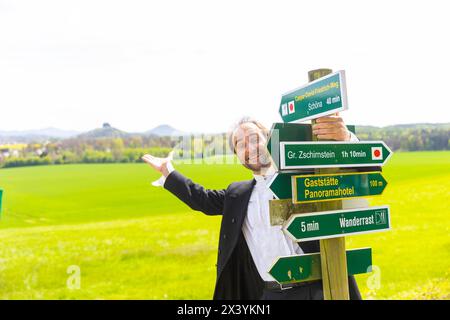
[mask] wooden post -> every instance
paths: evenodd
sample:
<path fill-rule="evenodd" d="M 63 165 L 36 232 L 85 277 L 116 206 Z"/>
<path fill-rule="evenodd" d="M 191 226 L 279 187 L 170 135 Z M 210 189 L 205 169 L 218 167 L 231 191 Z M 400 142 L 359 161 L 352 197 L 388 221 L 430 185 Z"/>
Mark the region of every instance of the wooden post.
<path fill-rule="evenodd" d="M 347 267 L 345 244 L 345 237 L 336 238 L 320 240 L 320 250 L 323 286 L 324 298 L 326 300 L 349 300 L 349 293 Z M 342 203 L 341 199 L 336 201 L 317 202 L 316 205 L 317 211 L 337 210 L 342 208 Z M 333 72 L 331 69 L 316 69 L 308 72 L 308 77 L 310 82 L 322 77 Z M 330 168 L 324 169 L 315 169 L 316 174 L 337 173 L 341 171 L 338 169 Z M 318 141 L 317 136 L 313 135 L 313 141 Z M 312 124 L 314 124 L 316 120 L 312 120 Z"/>

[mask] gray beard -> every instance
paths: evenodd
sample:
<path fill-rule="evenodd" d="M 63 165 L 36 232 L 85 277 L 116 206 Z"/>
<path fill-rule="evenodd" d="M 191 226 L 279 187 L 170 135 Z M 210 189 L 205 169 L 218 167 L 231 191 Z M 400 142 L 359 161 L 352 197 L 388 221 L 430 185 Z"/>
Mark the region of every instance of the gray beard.
<path fill-rule="evenodd" d="M 254 164 L 250 164 L 244 163 L 243 166 L 248 169 L 254 172 L 260 172 L 261 170 L 261 169 L 270 167 L 271 165 L 270 160 L 269 162 L 265 163 L 260 162 L 258 165 Z"/>

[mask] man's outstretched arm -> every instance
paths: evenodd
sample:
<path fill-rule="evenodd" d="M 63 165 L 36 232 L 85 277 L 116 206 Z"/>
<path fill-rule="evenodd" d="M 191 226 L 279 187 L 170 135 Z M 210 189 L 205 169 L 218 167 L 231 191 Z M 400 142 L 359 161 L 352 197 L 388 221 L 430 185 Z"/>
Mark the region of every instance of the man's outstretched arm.
<path fill-rule="evenodd" d="M 157 171 L 161 173 L 162 177 L 156 182 L 153 184 L 163 186 L 194 210 L 201 211 L 208 215 L 222 215 L 226 190 L 211 190 L 207 189 L 187 178 L 177 171 L 173 169 L 171 162 L 173 153 L 171 152 L 167 158 L 159 158 L 149 155 L 145 155 L 141 158 Z"/>

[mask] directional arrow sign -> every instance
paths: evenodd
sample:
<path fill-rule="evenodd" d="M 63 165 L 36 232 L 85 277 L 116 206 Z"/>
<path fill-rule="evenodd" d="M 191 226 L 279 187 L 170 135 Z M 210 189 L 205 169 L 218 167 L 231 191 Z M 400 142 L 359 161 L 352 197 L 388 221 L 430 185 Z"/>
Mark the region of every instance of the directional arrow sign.
<path fill-rule="evenodd" d="M 273 178 L 267 183 L 269 188 L 277 199 L 291 199 L 293 195 L 292 188 L 292 177 L 298 176 L 298 171 L 291 172 L 282 172 L 275 174 Z"/>
<path fill-rule="evenodd" d="M 284 122 L 299 122 L 324 116 L 335 113 L 339 111 L 347 109 L 347 103 L 345 79 L 345 71 L 340 71 L 321 78 L 306 85 L 284 94 L 281 101 L 279 112 Z"/>
<path fill-rule="evenodd" d="M 281 284 L 293 283 L 307 281 L 318 280 L 322 278 L 321 273 L 321 264 L 320 253 L 315 253 L 311 254 L 306 254 L 282 257 L 277 258 L 268 273 L 278 282 Z M 371 248 L 364 248 L 360 249 L 346 250 L 348 276 L 352 275 L 370 272 L 372 271 L 372 259 Z"/>
<path fill-rule="evenodd" d="M 349 142 L 337 141 L 333 142 L 329 141 L 317 141 L 315 142 L 280 142 L 280 170 L 316 168 L 345 167 L 358 167 L 384 165 L 391 156 L 392 152 L 383 141 L 367 141 Z"/>
<path fill-rule="evenodd" d="M 280 142 L 289 142 L 308 141 L 312 141 L 312 128 L 310 124 L 288 123 L 274 123 L 271 128 L 269 138 L 267 142 L 267 148 L 277 168 L 279 168 L 280 154 L 279 150 L 280 148 Z M 348 130 L 355 133 L 355 126 L 351 125 L 347 125 Z M 312 170 L 306 170 L 310 172 Z"/>
<path fill-rule="evenodd" d="M 339 210 L 318 212 L 319 213 L 300 214 L 292 215 L 283 228 L 284 232 L 295 241 L 307 241 L 321 239 L 331 238 L 348 235 L 374 232 L 390 230 L 390 214 L 388 206 L 381 206 L 362 209 Z"/>
<path fill-rule="evenodd" d="M 380 172 L 362 172 L 360 173 L 347 173 L 316 175 L 291 175 L 292 179 L 292 195 L 293 203 L 299 203 L 323 201 L 369 196 L 380 195 L 386 187 L 387 182 L 383 177 Z M 276 188 L 277 184 L 275 182 L 275 187 L 269 186 L 280 193 L 279 188 Z M 286 180 L 284 177 L 277 180 Z"/>

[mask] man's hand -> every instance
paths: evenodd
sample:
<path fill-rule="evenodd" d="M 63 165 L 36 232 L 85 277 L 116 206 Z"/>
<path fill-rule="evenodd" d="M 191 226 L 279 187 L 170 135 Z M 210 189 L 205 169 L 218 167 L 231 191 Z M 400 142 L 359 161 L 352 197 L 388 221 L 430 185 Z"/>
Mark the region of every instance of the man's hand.
<path fill-rule="evenodd" d="M 157 171 L 164 175 L 166 178 L 169 174 L 168 168 L 167 166 L 169 162 L 173 159 L 173 151 L 171 151 L 168 156 L 169 157 L 163 158 L 155 157 L 151 155 L 147 154 L 142 157 L 142 161 L 143 160 L 153 168 Z"/>
<path fill-rule="evenodd" d="M 319 140 L 328 140 L 345 141 L 349 141 L 351 137 L 350 132 L 347 128 L 342 118 L 337 115 L 328 116 L 315 119 L 317 123 L 312 126 L 314 136 L 315 134 Z"/>

